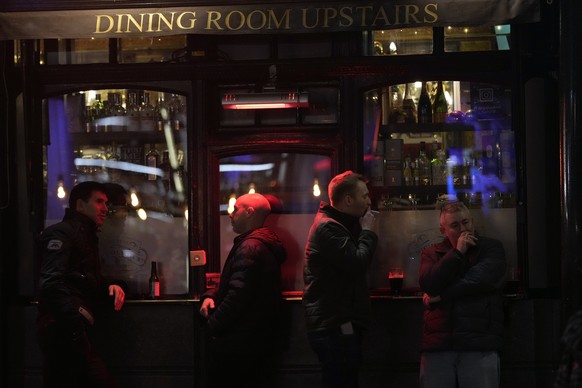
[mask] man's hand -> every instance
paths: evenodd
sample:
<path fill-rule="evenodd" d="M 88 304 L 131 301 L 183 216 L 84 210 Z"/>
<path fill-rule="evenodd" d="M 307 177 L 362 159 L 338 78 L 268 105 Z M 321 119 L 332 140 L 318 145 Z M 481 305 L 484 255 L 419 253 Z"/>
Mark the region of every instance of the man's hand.
<path fill-rule="evenodd" d="M 456 248 L 459 251 L 464 255 L 471 246 L 475 246 L 477 243 L 477 237 L 471 233 L 469 232 L 462 232 L 457 241 Z"/>
<path fill-rule="evenodd" d="M 206 298 L 202 303 L 202 304 L 199 311 L 202 316 L 207 319 L 209 318 L 209 311 L 215 308 L 215 304 L 213 299 L 211 298 Z"/>
<path fill-rule="evenodd" d="M 363 230 L 371 230 L 374 228 L 376 220 L 376 215 L 379 212 L 368 209 L 366 213 L 360 218 L 360 224 Z"/>
<path fill-rule="evenodd" d="M 124 303 L 125 298 L 125 294 L 123 290 L 120 286 L 116 285 L 110 285 L 109 288 L 109 295 L 114 297 L 114 307 L 115 311 L 120 311 Z"/>
<path fill-rule="evenodd" d="M 435 296 L 431 296 L 425 293 L 424 292 L 423 299 L 423 303 L 426 307 L 430 307 L 430 304 L 439 302 L 441 299 L 439 295 Z"/>

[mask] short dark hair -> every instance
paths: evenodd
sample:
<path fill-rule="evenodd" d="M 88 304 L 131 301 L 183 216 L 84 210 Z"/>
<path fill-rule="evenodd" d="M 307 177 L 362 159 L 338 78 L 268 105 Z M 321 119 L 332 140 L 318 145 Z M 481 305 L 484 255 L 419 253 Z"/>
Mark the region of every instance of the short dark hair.
<path fill-rule="evenodd" d="M 69 200 L 69 208 L 75 210 L 76 210 L 76 203 L 78 199 L 88 202 L 94 192 L 101 192 L 106 194 L 106 190 L 105 186 L 101 183 L 93 181 L 86 181 L 78 184 L 74 186 L 70 193 Z"/>
<path fill-rule="evenodd" d="M 335 176 L 330 182 L 328 186 L 328 194 L 332 205 L 341 201 L 343 197 L 349 194 L 352 194 L 357 187 L 359 180 L 367 184 L 368 181 L 364 176 L 349 170 Z"/>

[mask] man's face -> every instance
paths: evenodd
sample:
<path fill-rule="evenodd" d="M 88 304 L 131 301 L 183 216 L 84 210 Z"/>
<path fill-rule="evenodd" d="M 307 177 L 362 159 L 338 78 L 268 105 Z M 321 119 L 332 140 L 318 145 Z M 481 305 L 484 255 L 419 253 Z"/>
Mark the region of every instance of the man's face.
<path fill-rule="evenodd" d="M 474 227 L 471 215 L 466 211 L 457 211 L 452 213 L 443 213 L 441 217 L 441 223 L 440 228 L 441 232 L 450 242 L 453 247 L 456 247 L 459 237 L 464 233 L 474 234 Z"/>
<path fill-rule="evenodd" d="M 76 209 L 79 212 L 85 215 L 94 221 L 97 227 L 101 227 L 108 213 L 107 200 L 107 196 L 103 193 L 98 191 L 94 191 L 88 201 L 86 202 L 81 199 L 77 200 Z"/>
<path fill-rule="evenodd" d="M 371 205 L 371 201 L 368 189 L 366 184 L 362 181 L 358 181 L 357 187 L 352 194 L 348 194 L 351 198 L 351 202 L 349 208 L 349 214 L 358 217 L 362 217 L 366 212 Z"/>
<path fill-rule="evenodd" d="M 239 199 L 235 203 L 233 211 L 230 215 L 232 227 L 234 232 L 239 234 L 245 232 L 251 215 L 251 211 L 249 210 L 248 205 Z"/>

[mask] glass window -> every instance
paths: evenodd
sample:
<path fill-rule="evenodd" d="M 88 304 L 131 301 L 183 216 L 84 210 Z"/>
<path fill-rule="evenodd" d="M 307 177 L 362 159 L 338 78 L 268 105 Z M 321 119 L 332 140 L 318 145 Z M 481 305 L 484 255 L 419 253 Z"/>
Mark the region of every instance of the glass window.
<path fill-rule="evenodd" d="M 327 187 L 331 178 L 331 158 L 324 155 L 291 153 L 265 153 L 220 158 L 220 223 L 221 269 L 230 251 L 235 236 L 230 221 L 229 214 L 237 197 L 252 191 L 265 195 L 271 203 L 272 213 L 267 220 L 267 224 L 276 232 L 286 248 L 288 257 L 282 267 L 282 287 L 284 291 L 297 291 L 303 289 L 302 265 L 304 249 L 308 231 L 321 201 L 328 201 Z"/>
<path fill-rule="evenodd" d="M 254 60 L 269 59 L 271 56 L 271 42 L 269 37 L 257 36 L 250 37 L 248 36 L 229 36 L 217 44 L 217 49 L 220 56 L 228 60 Z"/>
<path fill-rule="evenodd" d="M 433 50 L 433 31 L 431 27 L 420 27 L 416 28 L 409 28 L 389 30 L 378 30 L 372 32 L 373 42 L 373 56 L 400 55 L 408 55 L 431 54 Z"/>
<path fill-rule="evenodd" d="M 332 43 L 330 38 L 326 37 L 310 35 L 282 35 L 278 37 L 278 58 L 282 59 L 293 58 L 311 58 L 332 57 Z"/>
<path fill-rule="evenodd" d="M 146 37 L 124 38 L 119 39 L 119 63 L 137 63 L 160 62 L 164 62 L 172 60 L 177 60 L 189 54 L 187 50 L 187 35 L 173 35 L 175 36 L 152 37 Z"/>
<path fill-rule="evenodd" d="M 104 183 L 108 186 L 109 213 L 99 238 L 103 271 L 107 276 L 127 281 L 129 294 L 132 298 L 147 295 L 151 261 L 157 261 L 161 284 L 161 293 L 167 295 L 186 295 L 188 291 L 188 259 L 187 188 L 188 164 L 186 158 L 186 116 L 180 106 L 185 105 L 185 96 L 152 90 L 103 89 L 82 91 L 45 99 L 50 141 L 45 149 L 46 227 L 62 219 L 71 188 L 77 183 L 90 180 Z"/>
<path fill-rule="evenodd" d="M 499 25 L 495 26 L 467 27 L 455 27 L 449 26 L 444 29 L 445 43 L 445 52 L 451 52 L 482 51 L 498 51 L 510 49 L 510 39 L 511 35 L 510 25 Z"/>
<path fill-rule="evenodd" d="M 474 217 L 477 230 L 484 235 L 498 238 L 504 245 L 509 268 L 517 265 L 516 168 L 515 136 L 511 123 L 511 90 L 503 85 L 461 81 L 421 81 L 402 84 L 387 85 L 364 92 L 364 123 L 364 172 L 370 179 L 372 206 L 380 211 L 382 233 L 391 238 L 379 244 L 376 254 L 378 259 L 373 265 L 371 283 L 374 288 L 388 288 L 387 268 L 394 267 L 404 268 L 404 287 L 410 292 L 418 291 L 418 274 L 421 250 L 442 240 L 438 225 L 439 209 L 447 201 L 464 201 Z M 425 114 L 426 107 L 430 107 L 430 115 Z"/>

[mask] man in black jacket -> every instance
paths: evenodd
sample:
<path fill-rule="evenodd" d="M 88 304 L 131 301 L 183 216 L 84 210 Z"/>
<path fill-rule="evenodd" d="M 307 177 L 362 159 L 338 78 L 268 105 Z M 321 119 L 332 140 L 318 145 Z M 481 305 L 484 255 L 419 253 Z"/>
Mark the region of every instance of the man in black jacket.
<path fill-rule="evenodd" d="M 115 310 L 121 310 L 125 296 L 123 289 L 119 285 L 106 283 L 101 274 L 97 233 L 102 225 L 108 212 L 107 199 L 104 186 L 96 182 L 83 182 L 74 187 L 70 192 L 69 205 L 62 221 L 45 229 L 40 237 L 43 259 L 40 272 L 38 315 L 38 340 L 44 358 L 43 373 L 45 387 L 65 388 L 84 387 L 111 387 L 115 385 L 104 364 L 92 345 L 89 336 L 97 311 L 112 304 Z"/>
<path fill-rule="evenodd" d="M 230 215 L 233 231 L 239 234 L 235 239 L 233 246 L 224 264 L 218 287 L 207 291 L 202 297 L 200 314 L 208 320 L 208 327 L 211 337 L 209 345 L 210 352 L 207 381 L 209 387 L 221 388 L 226 387 L 273 387 L 267 378 L 271 373 L 273 368 L 265 365 L 273 361 L 279 325 L 279 310 L 281 301 L 280 270 L 281 263 L 287 258 L 285 248 L 275 233 L 263 225 L 271 210 L 268 200 L 260 194 L 247 194 L 238 198 Z"/>
<path fill-rule="evenodd" d="M 498 352 L 503 348 L 503 312 L 500 292 L 504 281 L 506 267 L 504 248 L 500 241 L 476 234 L 471 214 L 462 202 L 446 203 L 441 209 L 440 228 L 445 238 L 442 242 L 427 248 L 422 252 L 419 279 L 421 289 L 425 292 L 424 301 L 425 305 L 420 376 L 420 388 L 498 388 L 500 379 L 500 362 Z"/>
<path fill-rule="evenodd" d="M 326 388 L 336 388 L 340 387 L 353 388 L 358 387 L 358 377 L 362 356 L 362 335 L 367 328 L 371 319 L 371 309 L 367 279 L 367 273 L 377 245 L 377 235 L 372 229 L 376 220 L 370 209 L 371 203 L 365 177 L 347 170 L 333 178 L 329 184 L 328 191 L 331 204 L 322 203 L 309 232 L 305 253 L 304 272 L 305 287 L 303 299 L 308 337 L 312 348 L 317 355 L 322 365 L 322 385 Z"/>

